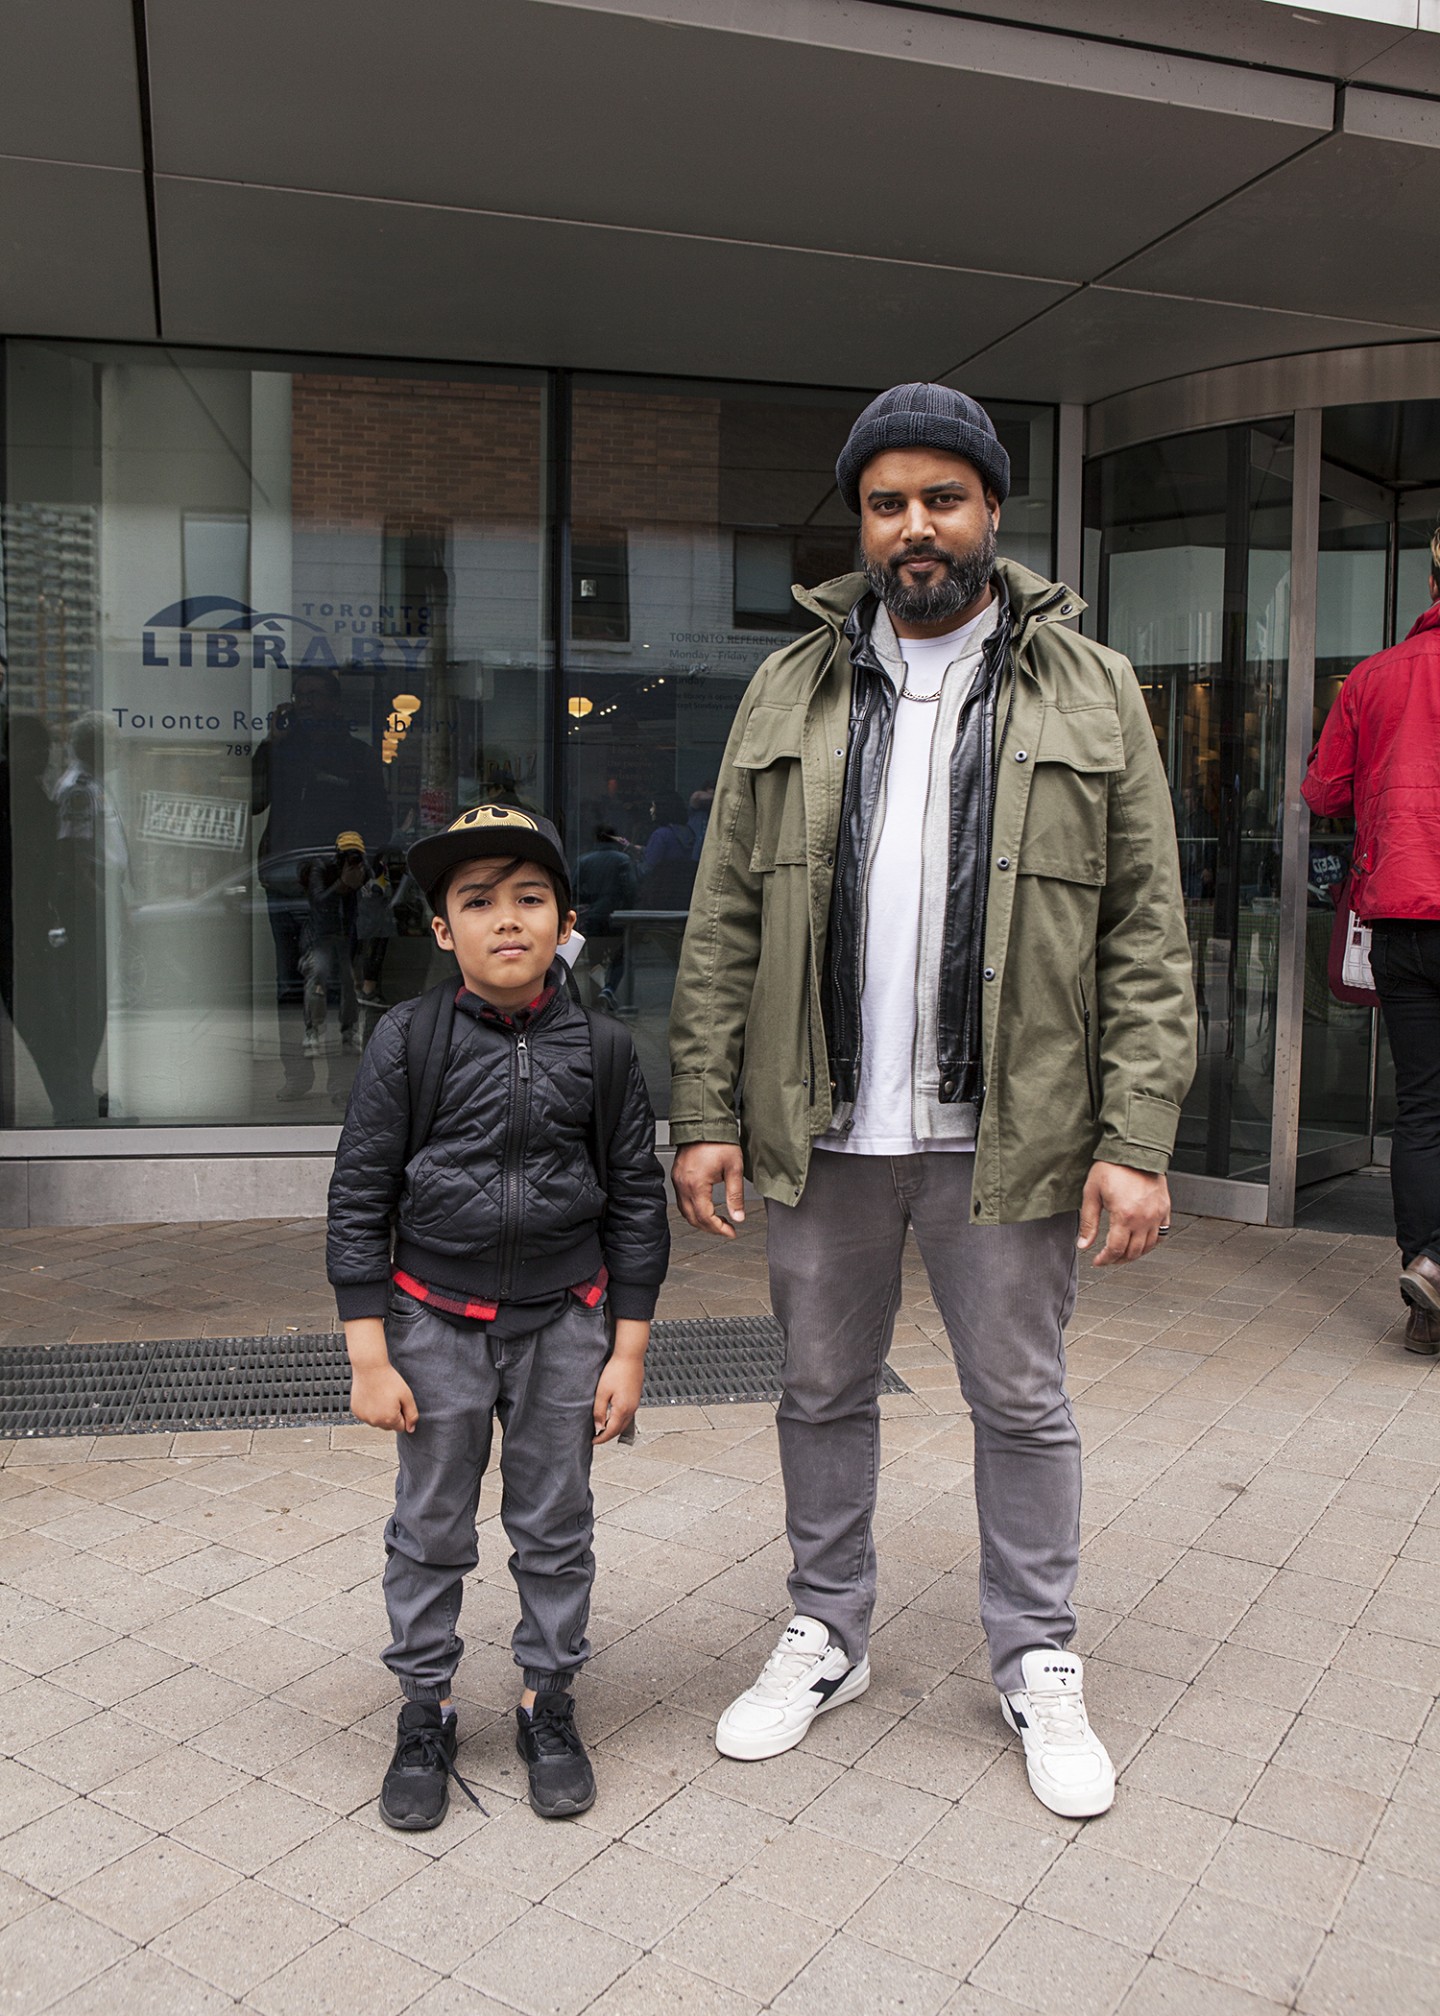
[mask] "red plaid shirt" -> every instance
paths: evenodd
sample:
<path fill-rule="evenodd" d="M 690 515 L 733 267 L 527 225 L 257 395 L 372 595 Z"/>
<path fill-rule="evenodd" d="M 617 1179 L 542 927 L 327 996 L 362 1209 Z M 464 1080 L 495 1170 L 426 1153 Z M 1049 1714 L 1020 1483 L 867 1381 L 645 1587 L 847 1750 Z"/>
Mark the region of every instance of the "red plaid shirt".
<path fill-rule="evenodd" d="M 399 1268 L 392 1273 L 392 1281 L 406 1294 L 445 1313 L 476 1321 L 493 1322 L 498 1316 L 500 1304 L 478 1301 L 422 1282 Z M 603 1299 L 608 1282 L 608 1270 L 603 1266 L 590 1282 L 572 1286 L 569 1292 L 587 1307 L 596 1308 Z"/>

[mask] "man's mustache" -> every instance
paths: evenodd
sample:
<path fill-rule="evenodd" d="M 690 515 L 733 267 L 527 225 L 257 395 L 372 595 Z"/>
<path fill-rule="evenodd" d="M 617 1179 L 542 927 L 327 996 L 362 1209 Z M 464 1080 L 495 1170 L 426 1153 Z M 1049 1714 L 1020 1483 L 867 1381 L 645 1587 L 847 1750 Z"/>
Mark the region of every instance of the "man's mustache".
<path fill-rule="evenodd" d="M 938 560 L 953 570 L 957 564 L 954 556 L 943 549 L 933 546 L 924 546 L 909 549 L 886 563 L 891 572 L 897 572 L 903 565 L 922 560 Z"/>

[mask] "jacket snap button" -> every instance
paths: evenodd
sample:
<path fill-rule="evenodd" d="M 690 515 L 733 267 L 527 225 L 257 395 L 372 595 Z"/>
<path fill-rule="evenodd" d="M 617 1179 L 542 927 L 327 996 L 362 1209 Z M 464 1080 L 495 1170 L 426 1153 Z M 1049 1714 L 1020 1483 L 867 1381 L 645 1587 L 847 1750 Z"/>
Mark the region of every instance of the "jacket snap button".
<path fill-rule="evenodd" d="M 992 967 L 985 967 L 983 976 L 986 981 L 992 981 L 995 977 L 995 969 Z"/>
<path fill-rule="evenodd" d="M 1064 616 L 1068 616 L 1073 613 L 1073 605 L 1068 602 L 1062 605 L 1061 614 Z"/>
<path fill-rule="evenodd" d="M 1008 870 L 1011 864 L 1009 857 L 1002 856 L 998 858 L 996 865 L 1001 871 Z"/>
<path fill-rule="evenodd" d="M 834 856 L 832 852 L 827 852 L 824 858 L 826 867 L 833 866 L 834 860 Z"/>
<path fill-rule="evenodd" d="M 955 1081 L 948 1079 L 943 1081 L 940 1087 L 941 1092 L 944 1097 L 948 1098 L 953 1094 Z"/>
<path fill-rule="evenodd" d="M 1015 760 L 1018 763 L 1023 763 L 1028 760 L 1028 752 L 1023 750 L 1016 751 Z"/>

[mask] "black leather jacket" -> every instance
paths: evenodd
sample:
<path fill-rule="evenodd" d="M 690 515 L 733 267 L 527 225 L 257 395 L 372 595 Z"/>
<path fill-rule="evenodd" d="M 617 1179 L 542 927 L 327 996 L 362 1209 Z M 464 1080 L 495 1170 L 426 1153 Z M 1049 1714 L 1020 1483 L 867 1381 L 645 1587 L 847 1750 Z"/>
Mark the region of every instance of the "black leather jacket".
<path fill-rule="evenodd" d="M 561 987 L 534 1017 L 518 1028 L 463 994 L 459 998 L 439 1101 L 430 1137 L 407 1164 L 409 1109 L 405 1031 L 418 1003 L 404 1001 L 382 1018 L 362 1058 L 349 1102 L 329 1192 L 327 1267 L 342 1319 L 385 1314 L 392 1264 L 433 1285 L 494 1302 L 533 1302 L 593 1278 L 603 1262 L 610 1272 L 609 1305 L 618 1318 L 648 1319 L 668 1266 L 669 1238 L 663 1175 L 654 1150 L 655 1120 L 633 1053 L 627 1095 L 608 1152 L 608 1211 L 603 1252 L 599 1226 L 606 1203 L 587 1149 L 594 1095 L 587 1019 Z"/>
<path fill-rule="evenodd" d="M 1010 635 L 1009 608 L 1002 580 L 993 583 L 1001 602 L 999 622 L 986 643 L 981 670 L 961 710 L 950 766 L 950 823 L 942 970 L 937 1020 L 940 1102 L 980 1101 L 983 1091 L 981 1028 L 982 959 L 994 789 L 996 695 Z M 823 992 L 824 1025 L 835 1103 L 853 1103 L 857 1093 L 864 1036 L 861 1017 L 864 887 L 873 820 L 886 771 L 897 696 L 872 643 L 875 595 L 866 592 L 854 606 L 844 624 L 853 673 L 848 745 L 826 947 Z"/>

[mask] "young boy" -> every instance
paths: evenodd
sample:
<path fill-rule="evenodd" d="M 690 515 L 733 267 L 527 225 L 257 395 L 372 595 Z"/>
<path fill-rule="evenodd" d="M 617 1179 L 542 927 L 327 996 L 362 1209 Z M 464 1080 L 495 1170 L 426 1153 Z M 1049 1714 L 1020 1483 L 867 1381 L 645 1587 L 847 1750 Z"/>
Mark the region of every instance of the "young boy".
<path fill-rule="evenodd" d="M 566 866 L 554 826 L 512 807 L 481 805 L 409 850 L 408 867 L 432 904 L 436 942 L 460 964 L 453 1025 L 429 1137 L 412 1151 L 407 1032 L 420 1003 L 402 1002 L 379 1022 L 357 1072 L 330 1187 L 327 1260 L 353 1370 L 351 1408 L 361 1422 L 400 1431 L 396 1507 L 386 1529 L 385 1595 L 393 1641 L 383 1655 L 406 1697 L 379 1808 L 388 1825 L 412 1831 L 436 1827 L 446 1814 L 457 1740 L 450 1686 L 464 1646 L 456 1631 L 464 1576 L 477 1562 L 475 1513 L 496 1417 L 502 1425 L 502 1511 L 522 1613 L 511 1643 L 523 1680 L 516 1730 L 535 1812 L 548 1819 L 585 1812 L 595 1799 L 594 1773 L 575 1725 L 571 1683 L 589 1655 L 586 1629 L 594 1570 L 590 1451 L 628 1428 L 640 1400 L 649 1324 L 670 1251 L 663 1180 L 654 1151 L 654 1119 L 632 1048 L 623 1105 L 606 1149 L 606 1191 L 600 1189 L 589 1146 L 596 1101 L 589 1021 L 567 994 L 556 952 L 575 924 Z M 615 1317 L 612 1353 L 602 1303 Z"/>

